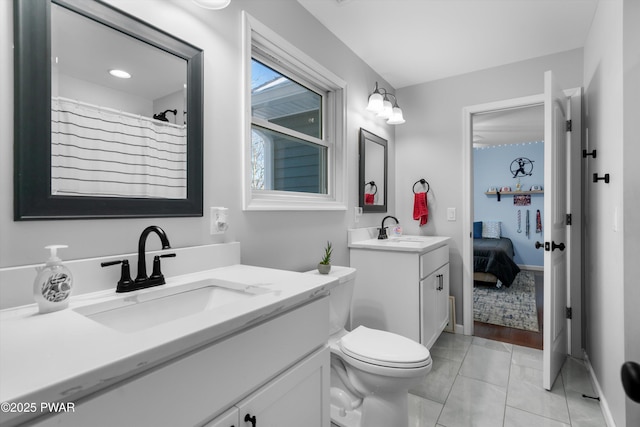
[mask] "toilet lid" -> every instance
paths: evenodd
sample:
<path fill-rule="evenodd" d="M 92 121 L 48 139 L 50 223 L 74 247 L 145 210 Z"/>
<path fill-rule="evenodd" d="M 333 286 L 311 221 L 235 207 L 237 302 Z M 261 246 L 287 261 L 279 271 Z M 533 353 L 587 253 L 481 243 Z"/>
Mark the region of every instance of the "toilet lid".
<path fill-rule="evenodd" d="M 349 356 L 365 362 L 383 366 L 405 368 L 423 367 L 430 362 L 430 354 L 428 349 L 420 344 L 403 336 L 385 331 L 370 329 L 363 326 L 359 326 L 351 332 L 341 338 L 339 344 L 342 351 Z"/>

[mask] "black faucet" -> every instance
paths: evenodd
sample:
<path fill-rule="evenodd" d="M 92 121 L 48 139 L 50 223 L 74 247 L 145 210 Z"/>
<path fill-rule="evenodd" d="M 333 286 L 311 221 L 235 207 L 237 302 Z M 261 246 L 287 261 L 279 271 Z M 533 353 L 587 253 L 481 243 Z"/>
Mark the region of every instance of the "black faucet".
<path fill-rule="evenodd" d="M 154 273 L 151 277 L 147 277 L 146 268 L 146 250 L 145 250 L 147 238 L 151 232 L 155 232 L 160 238 L 162 245 L 162 249 L 170 249 L 171 247 L 168 239 L 163 229 L 157 226 L 149 226 L 143 230 L 140 236 L 138 246 L 138 273 L 135 282 L 139 289 L 163 284 L 165 283 L 164 278 L 159 271 L 159 255 L 156 261 L 154 258 L 154 264 L 157 264 L 157 269 L 154 267 Z"/>
<path fill-rule="evenodd" d="M 162 245 L 162 249 L 171 249 L 170 244 L 165 232 L 159 226 L 150 226 L 144 229 L 139 239 L 138 250 L 138 273 L 135 280 L 131 280 L 128 260 L 121 260 L 101 263 L 102 267 L 120 264 L 122 264 L 121 278 L 116 289 L 116 293 L 128 292 L 160 285 L 165 284 L 165 279 L 160 269 L 160 258 L 171 257 L 176 257 L 175 253 L 159 255 L 154 256 L 153 269 L 151 276 L 147 277 L 146 268 L 146 252 L 145 248 L 148 235 L 154 231 L 160 238 Z"/>
<path fill-rule="evenodd" d="M 381 226 L 379 230 L 378 240 L 379 239 L 388 239 L 387 233 L 386 232 L 385 221 L 390 218 L 394 220 L 395 220 L 396 224 L 399 224 L 399 221 L 393 216 L 390 216 L 390 215 L 383 218 Z"/>

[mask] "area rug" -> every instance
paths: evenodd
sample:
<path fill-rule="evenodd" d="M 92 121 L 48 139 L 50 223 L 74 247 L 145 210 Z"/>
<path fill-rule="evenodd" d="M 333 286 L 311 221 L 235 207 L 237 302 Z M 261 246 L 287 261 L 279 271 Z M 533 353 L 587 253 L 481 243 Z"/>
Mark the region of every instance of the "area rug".
<path fill-rule="evenodd" d="M 478 285 L 474 286 L 474 320 L 476 321 L 536 332 L 539 332 L 535 295 L 535 282 L 534 273 L 527 271 L 520 271 L 510 287 L 501 287 Z"/>

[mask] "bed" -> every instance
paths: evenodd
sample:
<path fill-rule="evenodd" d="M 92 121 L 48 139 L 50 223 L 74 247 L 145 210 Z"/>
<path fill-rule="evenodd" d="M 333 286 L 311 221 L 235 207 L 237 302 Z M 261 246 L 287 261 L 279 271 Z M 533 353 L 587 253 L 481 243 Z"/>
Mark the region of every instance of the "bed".
<path fill-rule="evenodd" d="M 509 287 L 521 269 L 513 262 L 514 251 L 512 242 L 509 238 L 501 237 L 499 238 L 473 238 L 474 256 L 474 281 L 493 283 L 498 287 L 504 286 Z"/>

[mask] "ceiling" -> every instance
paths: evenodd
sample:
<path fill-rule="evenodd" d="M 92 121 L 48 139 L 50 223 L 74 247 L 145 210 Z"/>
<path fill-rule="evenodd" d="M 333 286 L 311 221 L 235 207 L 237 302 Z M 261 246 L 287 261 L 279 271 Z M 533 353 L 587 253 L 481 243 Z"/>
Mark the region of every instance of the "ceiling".
<path fill-rule="evenodd" d="M 473 133 L 473 147 L 480 148 L 500 145 L 513 144 L 520 144 L 544 141 L 544 107 L 541 103 L 537 105 L 505 109 L 484 113 L 474 114 L 472 117 Z"/>
<path fill-rule="evenodd" d="M 303 6 L 391 85 L 395 89 L 560 52 L 583 47 L 599 0 L 297 0 Z"/>
<path fill-rule="evenodd" d="M 187 64 L 185 60 L 136 39 L 60 6 L 53 4 L 51 10 L 52 29 L 51 33 L 52 55 L 55 59 L 54 63 L 58 73 L 66 75 L 101 86 L 133 95 L 152 101 L 185 89 L 187 75 Z M 123 69 L 133 76 L 129 79 L 120 79 L 112 77 L 107 71 L 114 68 Z"/>

